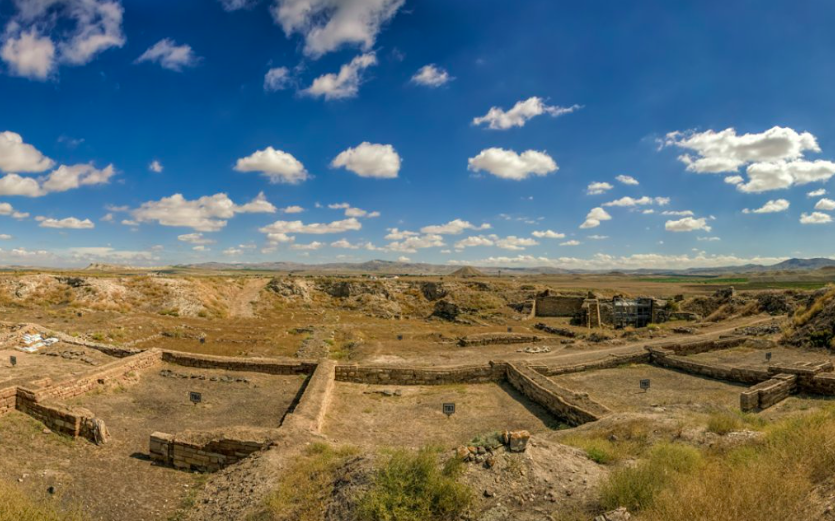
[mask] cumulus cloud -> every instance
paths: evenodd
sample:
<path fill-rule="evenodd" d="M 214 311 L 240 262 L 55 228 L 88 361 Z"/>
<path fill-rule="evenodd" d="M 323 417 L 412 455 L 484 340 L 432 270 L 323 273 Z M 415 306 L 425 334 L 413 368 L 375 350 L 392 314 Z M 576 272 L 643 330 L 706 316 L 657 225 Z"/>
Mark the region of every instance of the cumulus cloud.
<path fill-rule="evenodd" d="M 602 207 L 593 208 L 587 215 L 586 219 L 580 226 L 581 229 L 588 229 L 598 227 L 601 223 L 603 221 L 611 220 L 611 215 L 606 212 Z"/>
<path fill-rule="evenodd" d="M 56 69 L 58 64 L 81 65 L 88 63 L 104 50 L 125 45 L 125 39 L 122 29 L 123 9 L 120 3 L 114 0 L 49 0 L 27 1 L 15 1 L 16 12 L 8 19 L 2 38 L 1 58 L 15 75 L 41 80 L 47 79 Z"/>
<path fill-rule="evenodd" d="M 560 239 L 565 238 L 565 234 L 552 231 L 553 230 L 547 230 L 543 231 L 536 231 L 532 232 L 532 236 L 539 238 Z"/>
<path fill-rule="evenodd" d="M 479 226 L 476 226 L 469 222 L 459 219 L 454 220 L 442 225 L 432 225 L 421 228 L 421 232 L 425 234 L 450 235 L 458 235 L 467 230 L 487 230 L 491 228 L 490 224 L 485 223 Z"/>
<path fill-rule="evenodd" d="M 569 107 L 550 106 L 546 104 L 542 98 L 534 96 L 526 100 L 517 102 L 512 108 L 506 111 L 499 107 L 495 107 L 490 108 L 486 115 L 474 118 L 472 123 L 475 125 L 487 124 L 488 128 L 498 130 L 504 130 L 516 127 L 523 127 L 530 119 L 543 114 L 547 114 L 553 117 L 556 117 L 571 113 L 583 107 L 576 105 Z"/>
<path fill-rule="evenodd" d="M 13 206 L 9 203 L 4 202 L 0 204 L 0 216 L 10 216 L 18 220 L 26 219 L 29 215 L 28 213 L 18 211 L 13 208 Z"/>
<path fill-rule="evenodd" d="M 710 242 L 714 242 L 721 241 L 721 237 L 711 236 L 706 236 L 702 237 L 697 237 L 697 241 Z"/>
<path fill-rule="evenodd" d="M 693 216 L 694 212 L 689 210 L 677 211 L 666 210 L 661 212 L 661 215 L 666 216 Z"/>
<path fill-rule="evenodd" d="M 775 213 L 784 211 L 788 210 L 790 205 L 789 201 L 782 199 L 775 200 L 770 200 L 766 202 L 763 206 L 757 209 L 752 210 L 747 208 L 743 210 L 743 213 L 755 213 L 759 214 L 768 213 Z"/>
<path fill-rule="evenodd" d="M 600 270 L 621 269 L 675 269 L 737 266 L 751 264 L 771 265 L 787 259 L 783 257 L 740 257 L 732 255 L 708 255 L 703 252 L 698 252 L 692 256 L 686 255 L 666 255 L 650 253 L 637 254 L 626 256 L 616 256 L 599 253 L 589 258 L 565 257 L 551 258 L 542 256 L 524 255 L 518 255 L 514 257 L 492 257 L 480 260 L 456 261 L 450 261 L 450 264 L 460 264 L 505 267 L 503 266 L 554 267 L 570 269 L 596 269 Z"/>
<path fill-rule="evenodd" d="M 356 97 L 363 79 L 363 72 L 368 68 L 377 64 L 376 54 L 372 52 L 355 57 L 350 63 L 342 65 L 338 73 L 329 73 L 316 78 L 310 86 L 301 93 L 314 97 L 323 97 L 328 100 L 342 99 Z"/>
<path fill-rule="evenodd" d="M 293 244 L 289 247 L 294 250 L 305 251 L 312 251 L 320 249 L 324 246 L 324 243 L 316 241 L 306 244 Z"/>
<path fill-rule="evenodd" d="M 273 183 L 281 183 L 296 184 L 308 179 L 308 174 L 303 164 L 290 154 L 281 150 L 277 150 L 270 146 L 263 150 L 256 151 L 249 156 L 238 159 L 234 168 L 237 172 L 260 172 Z"/>
<path fill-rule="evenodd" d="M 54 166 L 54 161 L 45 156 L 33 146 L 24 142 L 21 135 L 10 131 L 0 132 L 0 170 L 10 173 L 37 173 L 45 171 Z"/>
<path fill-rule="evenodd" d="M 290 242 L 293 240 L 289 236 L 293 234 L 333 234 L 359 230 L 363 227 L 356 218 L 349 218 L 341 221 L 334 221 L 330 223 L 312 223 L 306 224 L 301 221 L 277 221 L 267 226 L 259 228 L 261 232 L 267 234 L 268 238 L 271 242 Z"/>
<path fill-rule="evenodd" d="M 315 58 L 346 45 L 355 45 L 366 51 L 372 48 L 382 25 L 392 18 L 406 0 L 276 0 L 270 11 L 275 20 L 282 28 L 288 37 L 298 33 L 305 38 L 304 53 Z M 223 0 L 228 3 L 236 0 Z"/>
<path fill-rule="evenodd" d="M 177 237 L 179 241 L 185 242 L 190 244 L 199 245 L 203 245 L 214 244 L 216 241 L 205 237 L 202 233 L 192 233 L 188 234 L 182 234 Z"/>
<path fill-rule="evenodd" d="M 153 160 L 149 165 L 148 167 L 149 171 L 156 173 L 161 173 L 164 169 L 164 168 L 160 161 L 156 160 Z"/>
<path fill-rule="evenodd" d="M 278 210 L 282 213 L 289 214 L 294 214 L 301 213 L 305 211 L 303 207 L 296 205 L 292 205 Z"/>
<path fill-rule="evenodd" d="M 661 206 L 669 204 L 670 199 L 665 197 L 655 197 L 655 198 L 644 196 L 637 199 L 627 196 L 616 200 L 605 203 L 601 206 L 610 207 L 630 207 L 651 205 L 655 204 Z"/>
<path fill-rule="evenodd" d="M 90 260 L 103 259 L 113 261 L 152 261 L 157 259 L 152 251 L 142 251 L 120 250 L 110 247 L 74 247 L 69 249 L 70 257 L 77 260 L 81 259 Z"/>
<path fill-rule="evenodd" d="M 706 173 L 736 172 L 746 164 L 747 181 L 740 176 L 728 176 L 725 181 L 736 186 L 742 192 L 755 193 L 788 188 L 792 186 L 825 181 L 835 176 L 835 162 L 823 160 L 810 161 L 803 158 L 807 152 L 817 153 L 821 151 L 815 136 L 808 132 L 800 133 L 790 128 L 776 126 L 764 132 L 739 135 L 731 128 L 718 132 L 711 130 L 703 132 L 674 132 L 667 134 L 664 146 L 674 146 L 690 151 L 678 157 L 691 172 Z"/>
<path fill-rule="evenodd" d="M 342 167 L 357 174 L 361 177 L 369 178 L 388 179 L 397 177 L 401 166 L 401 158 L 391 144 L 375 144 L 364 142 L 354 148 L 349 148 L 339 154 L 331 163 L 331 167 L 338 168 Z"/>
<path fill-rule="evenodd" d="M 575 240 L 571 240 L 560 243 L 560 246 L 577 246 L 583 244 L 579 241 Z"/>
<path fill-rule="evenodd" d="M 816 204 L 814 208 L 816 210 L 830 211 L 835 210 L 835 201 L 827 198 L 821 198 Z"/>
<path fill-rule="evenodd" d="M 337 204 L 332 204 L 328 205 L 328 208 L 333 209 L 337 209 L 344 210 L 345 217 L 356 217 L 375 218 L 380 216 L 380 213 L 375 211 L 371 212 L 358 208 L 354 207 L 347 203 L 339 203 Z"/>
<path fill-rule="evenodd" d="M 290 85 L 292 79 L 288 68 L 283 66 L 269 69 L 265 75 L 263 87 L 265 91 L 272 92 L 287 89 Z"/>
<path fill-rule="evenodd" d="M 416 232 L 406 231 L 402 231 L 397 228 L 390 228 L 386 231 L 390 232 L 385 236 L 385 240 L 397 241 L 402 240 L 406 238 L 415 236 L 420 235 Z"/>
<path fill-rule="evenodd" d="M 827 190 L 823 188 L 818 189 L 807 193 L 807 197 L 819 197 L 827 194 Z"/>
<path fill-rule="evenodd" d="M 810 214 L 804 213 L 801 215 L 800 222 L 802 224 L 824 224 L 832 222 L 832 219 L 830 215 L 820 212 L 815 211 Z"/>
<path fill-rule="evenodd" d="M 539 244 L 536 240 L 529 238 L 522 238 L 514 236 L 509 236 L 504 238 L 500 238 L 496 240 L 496 246 L 503 249 L 518 251 L 519 250 L 524 250 L 526 247 L 535 246 Z"/>
<path fill-rule="evenodd" d="M 422 67 L 412 76 L 411 81 L 416 84 L 433 88 L 441 86 L 455 79 L 449 75 L 447 71 L 433 64 L 429 64 Z"/>
<path fill-rule="evenodd" d="M 607 191 L 612 189 L 613 187 L 610 183 L 604 182 L 592 182 L 587 186 L 586 193 L 589 195 L 597 195 L 605 193 Z"/>
<path fill-rule="evenodd" d="M 428 234 L 424 235 L 408 236 L 401 240 L 389 243 L 383 249 L 387 251 L 392 251 L 406 253 L 415 253 L 420 249 L 424 249 L 438 247 L 444 247 L 445 244 L 442 236 L 437 234 Z"/>
<path fill-rule="evenodd" d="M 494 147 L 483 150 L 476 156 L 468 159 L 468 169 L 474 172 L 485 171 L 499 178 L 514 180 L 518 181 L 526 179 L 531 176 L 544 176 L 559 169 L 556 162 L 545 152 L 531 150 L 525 151 L 521 155 L 512 150 L 507 150 L 500 148 Z"/>
<path fill-rule="evenodd" d="M 177 72 L 181 72 L 184 68 L 196 66 L 200 60 L 191 47 L 187 44 L 179 45 L 169 37 L 158 42 L 147 50 L 136 59 L 135 63 L 141 63 L 146 62 L 157 63 L 163 68 Z"/>
<path fill-rule="evenodd" d="M 639 183 L 634 177 L 627 175 L 618 175 L 616 178 L 617 181 L 625 185 L 639 185 Z"/>
<path fill-rule="evenodd" d="M 277 209 L 264 199 L 263 192 L 251 202 L 242 206 L 236 205 L 225 193 L 220 193 L 210 196 L 204 196 L 194 200 L 188 200 L 181 194 L 177 194 L 154 201 L 145 202 L 138 208 L 130 212 L 137 222 L 155 222 L 163 226 L 182 227 L 192 228 L 197 231 L 206 232 L 218 231 L 226 226 L 229 219 L 240 213 L 274 213 Z"/>
<path fill-rule="evenodd" d="M 81 220 L 74 217 L 70 217 L 62 219 L 47 218 L 45 217 L 39 216 L 34 219 L 40 223 L 39 226 L 44 228 L 67 229 L 91 229 L 95 227 L 94 223 L 88 219 Z"/>
<path fill-rule="evenodd" d="M 40 197 L 52 192 L 62 192 L 90 185 L 107 184 L 115 172 L 112 164 L 103 169 L 97 169 L 88 163 L 83 165 L 66 166 L 62 165 L 45 177 L 36 179 L 19 176 L 15 174 L 8 174 L 0 179 L 0 195 L 15 196 Z"/>
<path fill-rule="evenodd" d="M 679 220 L 670 220 L 665 223 L 665 230 L 673 232 L 690 232 L 698 230 L 703 230 L 707 232 L 710 232 L 712 228 L 707 224 L 706 218 L 700 218 L 686 217 Z"/>
<path fill-rule="evenodd" d="M 586 237 L 591 240 L 604 240 L 609 238 L 609 236 L 601 235 L 590 235 Z"/>

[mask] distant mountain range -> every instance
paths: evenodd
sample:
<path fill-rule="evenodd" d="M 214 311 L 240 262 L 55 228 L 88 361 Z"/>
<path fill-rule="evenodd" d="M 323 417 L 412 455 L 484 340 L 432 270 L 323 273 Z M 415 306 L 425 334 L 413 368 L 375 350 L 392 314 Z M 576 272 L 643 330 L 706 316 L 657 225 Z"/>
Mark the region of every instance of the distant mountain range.
<path fill-rule="evenodd" d="M 223 271 L 237 270 L 255 271 L 342 273 L 363 273 L 381 275 L 450 275 L 461 266 L 420 263 L 407 263 L 378 260 L 359 263 L 341 263 L 309 264 L 288 262 L 238 263 L 224 263 L 214 262 L 172 266 L 176 269 L 193 269 Z M 725 274 L 782 272 L 787 271 L 807 271 L 835 267 L 835 259 L 823 258 L 801 259 L 793 258 L 773 265 L 765 265 L 753 264 L 710 268 L 668 269 L 598 270 L 574 270 L 551 267 L 486 267 L 476 266 L 480 271 L 488 275 L 496 275 L 500 273 L 521 275 L 534 274 L 561 274 L 606 273 L 630 275 L 700 275 L 704 276 Z"/>

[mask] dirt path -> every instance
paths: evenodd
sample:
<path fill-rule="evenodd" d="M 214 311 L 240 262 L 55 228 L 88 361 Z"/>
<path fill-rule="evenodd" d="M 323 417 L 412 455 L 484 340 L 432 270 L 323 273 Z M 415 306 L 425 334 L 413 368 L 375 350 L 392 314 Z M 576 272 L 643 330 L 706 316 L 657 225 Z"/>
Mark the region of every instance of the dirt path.
<path fill-rule="evenodd" d="M 259 301 L 260 292 L 266 284 L 266 281 L 262 279 L 251 279 L 246 282 L 244 286 L 232 299 L 229 306 L 230 315 L 234 317 L 249 318 L 255 317 L 252 303 Z"/>

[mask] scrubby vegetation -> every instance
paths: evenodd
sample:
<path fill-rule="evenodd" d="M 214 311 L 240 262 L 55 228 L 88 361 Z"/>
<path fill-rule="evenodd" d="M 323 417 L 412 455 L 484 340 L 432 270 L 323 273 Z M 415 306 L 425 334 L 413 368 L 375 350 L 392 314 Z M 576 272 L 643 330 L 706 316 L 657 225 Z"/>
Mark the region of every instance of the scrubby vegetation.
<path fill-rule="evenodd" d="M 41 501 L 36 501 L 12 484 L 0 480 L 0 521 L 80 521 L 84 518 L 77 511 L 63 511 L 59 509 L 46 498 Z"/>

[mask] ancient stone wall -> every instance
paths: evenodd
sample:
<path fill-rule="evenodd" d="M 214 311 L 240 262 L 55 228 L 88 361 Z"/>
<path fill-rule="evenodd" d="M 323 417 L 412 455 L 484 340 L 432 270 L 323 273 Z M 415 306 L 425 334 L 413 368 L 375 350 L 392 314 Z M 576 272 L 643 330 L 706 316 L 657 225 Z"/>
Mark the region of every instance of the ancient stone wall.
<path fill-rule="evenodd" d="M 763 410 L 783 400 L 796 391 L 797 387 L 797 375 L 781 374 L 776 375 L 770 379 L 755 385 L 740 394 L 740 407 L 742 411 L 747 412 Z"/>
<path fill-rule="evenodd" d="M 167 350 L 162 352 L 162 361 L 183 366 L 210 369 L 220 369 L 230 371 L 246 371 L 277 375 L 313 374 L 317 362 L 291 359 L 284 360 L 280 359 L 225 357 L 221 356 L 201 355 Z"/>
<path fill-rule="evenodd" d="M 542 366 L 534 365 L 529 365 L 530 368 L 545 376 L 551 376 L 595 370 L 613 368 L 626 364 L 645 364 L 650 362 L 650 353 L 642 349 L 641 352 L 625 355 L 610 355 L 603 359 L 575 364 Z"/>
<path fill-rule="evenodd" d="M 241 433 L 218 432 L 214 433 L 185 433 L 178 435 L 156 432 L 150 435 L 149 453 L 153 461 L 183 470 L 206 472 L 214 472 L 239 461 L 269 446 L 271 438 L 275 437 L 275 429 L 268 430 L 264 429 Z"/>
<path fill-rule="evenodd" d="M 388 385 L 442 385 L 446 384 L 499 382 L 505 379 L 505 365 L 501 362 L 490 362 L 482 365 L 446 367 L 415 367 L 393 366 L 362 366 L 351 364 L 338 365 L 335 370 L 336 380 L 345 382 Z"/>
<path fill-rule="evenodd" d="M 662 348 L 652 347 L 650 349 L 652 363 L 664 367 L 679 370 L 688 373 L 723 380 L 742 383 L 753 384 L 767 380 L 771 377 L 767 368 L 762 369 L 750 367 L 734 367 L 721 364 L 698 362 L 683 356 L 674 355 L 673 352 Z"/>
<path fill-rule="evenodd" d="M 521 393 L 553 414 L 573 425 L 577 425 L 598 420 L 612 411 L 592 400 L 586 395 L 572 392 L 558 385 L 529 367 L 519 364 L 507 363 L 507 381 Z"/>
<path fill-rule="evenodd" d="M 543 338 L 535 335 L 511 333 L 484 333 L 480 334 L 476 334 L 463 337 L 458 340 L 459 347 L 467 347 L 489 345 L 520 344 L 521 343 L 534 343 L 542 341 Z"/>
<path fill-rule="evenodd" d="M 14 386 L 3 389 L 0 389 L 0 417 L 15 409 L 16 405 L 16 401 L 17 387 Z"/>
<path fill-rule="evenodd" d="M 711 340 L 684 342 L 673 342 L 659 345 L 658 347 L 672 351 L 675 355 L 686 356 L 722 349 L 728 349 L 742 345 L 748 339 L 740 336 L 733 337 L 721 338 L 717 340 Z"/>
<path fill-rule="evenodd" d="M 572 317 L 581 312 L 585 298 L 581 296 L 549 296 L 538 296 L 535 301 L 534 306 L 534 315 L 538 317 Z"/>
<path fill-rule="evenodd" d="M 285 416 L 281 426 L 282 431 L 298 431 L 314 433 L 320 433 L 323 425 L 325 415 L 330 404 L 336 376 L 336 363 L 329 360 L 323 360 L 318 366 L 304 388 L 301 398 L 293 410 Z"/>
<path fill-rule="evenodd" d="M 38 420 L 51 430 L 74 438 L 83 437 L 93 440 L 91 427 L 94 416 L 90 410 L 78 408 L 72 409 L 55 403 L 41 403 L 35 400 L 32 392 L 19 387 L 17 394 L 16 409 Z"/>

